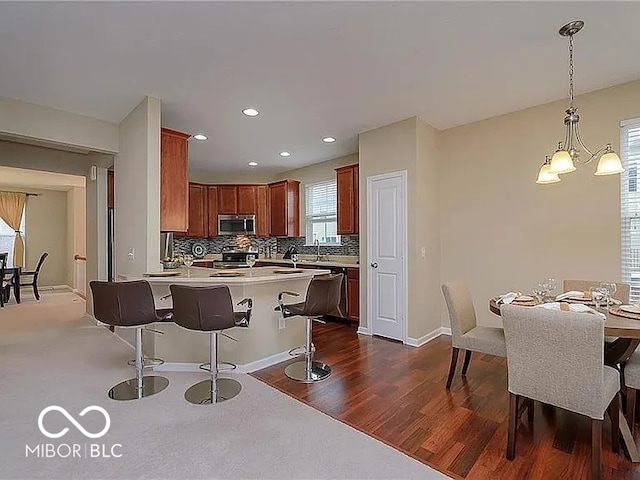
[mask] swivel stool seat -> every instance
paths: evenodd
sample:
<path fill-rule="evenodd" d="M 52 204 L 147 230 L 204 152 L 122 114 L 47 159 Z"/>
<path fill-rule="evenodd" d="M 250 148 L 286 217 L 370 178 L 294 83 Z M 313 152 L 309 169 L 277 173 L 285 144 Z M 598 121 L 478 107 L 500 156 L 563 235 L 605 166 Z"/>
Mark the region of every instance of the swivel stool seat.
<path fill-rule="evenodd" d="M 169 382 L 167 378 L 159 376 L 144 376 L 144 369 L 164 363 L 161 359 L 144 358 L 143 350 L 142 333 L 146 326 L 156 322 L 171 321 L 171 310 L 156 310 L 152 291 L 148 282 L 142 280 L 127 282 L 109 282 L 93 281 L 89 283 L 93 298 L 94 317 L 99 321 L 111 327 L 133 328 L 135 332 L 135 359 L 127 363 L 135 367 L 135 377 L 124 381 L 111 388 L 108 393 L 109 398 L 116 400 L 130 400 L 144 398 L 160 392 L 168 386 Z"/>
<path fill-rule="evenodd" d="M 242 386 L 237 380 L 226 378 L 219 378 L 220 368 L 218 360 L 218 342 L 219 334 L 232 339 L 223 331 L 235 327 L 248 328 L 250 323 L 252 306 L 252 299 L 246 298 L 239 302 L 238 305 L 247 305 L 247 311 L 234 312 L 232 298 L 228 286 L 197 287 L 178 285 L 169 285 L 173 302 L 173 316 L 174 322 L 184 328 L 195 331 L 206 332 L 210 334 L 210 362 L 199 366 L 210 373 L 210 379 L 195 384 L 188 388 L 184 395 L 187 401 L 194 404 L 202 404 L 221 403 L 234 397 L 240 393 Z M 234 369 L 236 365 L 226 363 Z"/>
<path fill-rule="evenodd" d="M 306 317 L 306 340 L 304 346 L 293 349 L 289 352 L 292 356 L 304 355 L 304 360 L 288 365 L 285 369 L 285 374 L 290 378 L 305 383 L 311 383 L 325 379 L 331 374 L 331 367 L 325 363 L 314 361 L 315 347 L 312 341 L 312 322 L 327 323 L 318 318 L 325 315 L 344 316 L 339 308 L 344 274 L 317 275 L 312 279 L 307 290 L 306 298 L 303 303 L 289 304 L 283 304 L 283 295 L 300 296 L 300 293 L 284 291 L 280 293 L 278 297 L 279 308 L 284 318 L 299 316 Z"/>

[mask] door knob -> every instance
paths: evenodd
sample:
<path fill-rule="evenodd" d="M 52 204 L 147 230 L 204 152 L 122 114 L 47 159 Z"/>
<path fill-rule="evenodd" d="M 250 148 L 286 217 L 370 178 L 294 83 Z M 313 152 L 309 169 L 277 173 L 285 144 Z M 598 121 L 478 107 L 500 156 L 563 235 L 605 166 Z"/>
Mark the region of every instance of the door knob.
<path fill-rule="evenodd" d="M 370 264 L 372 266 L 370 267 L 377 268 L 378 268 L 378 263 L 376 262 L 374 262 Z"/>

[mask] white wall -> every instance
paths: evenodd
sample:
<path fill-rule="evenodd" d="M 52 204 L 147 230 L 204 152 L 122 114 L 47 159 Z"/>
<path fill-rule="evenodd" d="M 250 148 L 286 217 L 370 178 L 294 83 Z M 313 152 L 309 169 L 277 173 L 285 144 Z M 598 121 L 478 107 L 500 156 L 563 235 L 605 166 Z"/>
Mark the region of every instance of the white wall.
<path fill-rule="evenodd" d="M 118 149 L 118 126 L 112 123 L 81 115 L 38 105 L 6 97 L 0 97 L 0 134 L 21 139 L 31 139 L 43 143 L 105 153 L 116 153 Z"/>
<path fill-rule="evenodd" d="M 408 176 L 408 253 L 408 301 L 407 324 L 408 338 L 417 339 L 440 328 L 439 275 L 439 248 L 437 236 L 437 211 L 435 187 L 437 180 L 432 171 L 438 160 L 436 140 L 437 132 L 416 116 L 396 123 L 360 134 L 359 141 L 360 199 L 360 265 L 368 265 L 367 225 L 367 177 L 406 169 Z M 360 324 L 365 327 L 368 323 L 367 312 L 367 292 L 368 268 L 360 268 Z M 421 255 L 422 246 L 428 249 L 424 259 Z"/>
<path fill-rule="evenodd" d="M 563 119 L 566 102 L 555 102 L 445 131 L 442 135 L 442 151 L 447 154 L 440 163 L 440 185 L 442 265 L 442 281 L 461 279 L 469 285 L 482 323 L 500 325 L 500 319 L 487 312 L 487 298 L 514 289 L 529 293 L 535 285 L 546 277 L 620 281 L 620 175 L 595 177 L 596 164 L 580 165 L 577 171 L 561 176 L 562 182 L 551 185 L 536 185 L 535 180 L 545 155 L 550 153 L 564 133 Z M 582 135 L 589 148 L 596 149 L 610 141 L 619 152 L 620 121 L 640 116 L 640 80 L 576 97 Z M 448 325 L 449 319 L 445 315 L 442 322 Z"/>
<path fill-rule="evenodd" d="M 160 100 L 147 96 L 120 124 L 120 152 L 115 158 L 114 170 L 115 198 L 115 242 L 116 274 L 142 274 L 146 272 L 158 270 L 160 266 L 160 119 L 161 109 Z M 128 254 L 133 249 L 134 259 L 130 259 Z"/>

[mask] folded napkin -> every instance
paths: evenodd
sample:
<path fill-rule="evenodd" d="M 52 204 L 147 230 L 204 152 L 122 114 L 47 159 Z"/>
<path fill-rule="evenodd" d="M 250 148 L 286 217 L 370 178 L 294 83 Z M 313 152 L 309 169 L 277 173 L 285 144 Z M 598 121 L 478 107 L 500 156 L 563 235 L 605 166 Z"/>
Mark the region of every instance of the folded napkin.
<path fill-rule="evenodd" d="M 583 297 L 585 292 L 581 291 L 569 291 L 561 294 L 556 297 L 556 301 L 567 299 L 571 297 Z"/>
<path fill-rule="evenodd" d="M 522 295 L 522 293 L 520 292 L 508 292 L 508 293 L 501 295 L 497 297 L 496 302 L 498 304 L 508 304 L 512 303 L 515 299 Z"/>
<path fill-rule="evenodd" d="M 578 291 L 569 291 L 559 295 L 556 297 L 556 301 L 567 299 L 574 297 L 579 297 L 584 298 L 590 297 L 589 293 L 588 292 Z M 622 302 L 616 299 L 611 298 L 610 301 L 611 304 L 619 305 L 623 303 Z M 585 293 L 587 293 L 586 297 L 585 297 Z"/>
<path fill-rule="evenodd" d="M 532 308 L 542 308 L 550 310 L 554 310 L 558 311 L 563 310 L 579 313 L 588 313 L 595 314 L 605 321 L 606 316 L 602 313 L 586 305 L 577 303 L 578 304 L 571 304 L 559 302 L 553 302 L 547 303 L 540 304 Z"/>

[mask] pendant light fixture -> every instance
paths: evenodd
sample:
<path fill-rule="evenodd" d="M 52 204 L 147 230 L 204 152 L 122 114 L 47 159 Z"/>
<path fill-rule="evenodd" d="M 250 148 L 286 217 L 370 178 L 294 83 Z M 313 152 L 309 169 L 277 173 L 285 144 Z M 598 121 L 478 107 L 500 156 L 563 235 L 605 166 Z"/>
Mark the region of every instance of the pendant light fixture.
<path fill-rule="evenodd" d="M 551 158 L 547 157 L 539 172 L 537 184 L 556 183 L 560 181 L 558 175 L 572 172 L 576 170 L 575 164 L 587 164 L 599 157 L 598 167 L 594 175 L 609 175 L 624 172 L 620 159 L 609 143 L 595 152 L 591 151 L 584 143 L 580 136 L 579 125 L 580 117 L 574 104 L 574 78 L 573 53 L 574 49 L 573 36 L 583 28 L 585 22 L 577 20 L 560 27 L 559 34 L 564 37 L 569 37 L 569 107 L 564 118 L 565 132 L 564 142 L 559 142 L 556 149 Z"/>

